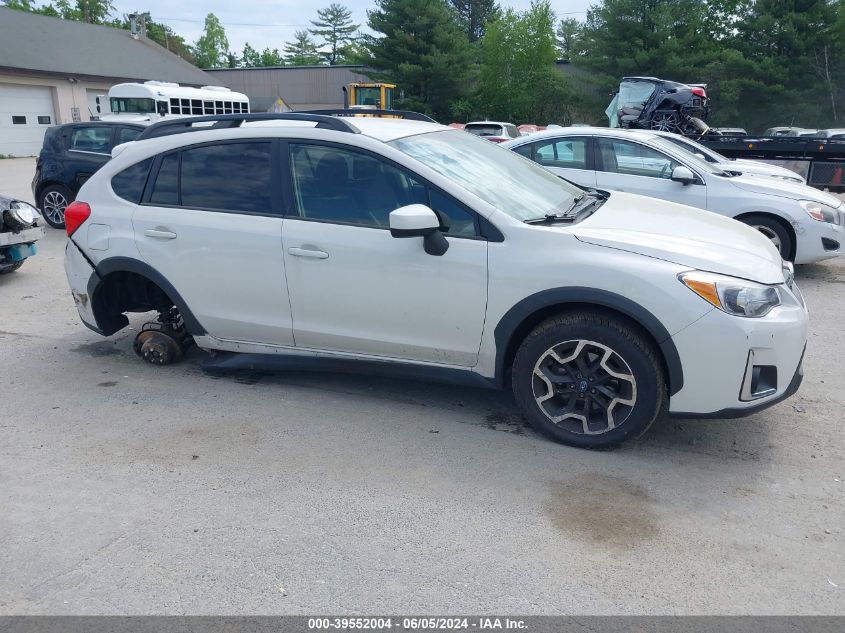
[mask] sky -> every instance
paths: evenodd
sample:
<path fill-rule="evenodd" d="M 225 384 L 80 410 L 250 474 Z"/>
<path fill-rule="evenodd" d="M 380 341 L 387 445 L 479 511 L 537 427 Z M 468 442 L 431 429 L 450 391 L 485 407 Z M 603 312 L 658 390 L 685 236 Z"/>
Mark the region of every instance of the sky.
<path fill-rule="evenodd" d="M 192 44 L 201 34 L 205 16 L 212 12 L 222 21 L 232 51 L 240 53 L 247 41 L 254 48 L 262 51 L 265 47 L 282 49 L 284 43 L 293 39 L 294 32 L 311 26 L 309 20 L 316 18 L 316 11 L 336 1 L 350 8 L 356 23 L 366 25 L 366 11 L 374 6 L 373 0 L 155 0 L 113 0 L 116 12 L 122 14 L 140 10 L 149 11 L 155 21 L 166 24 Z M 572 17 L 583 20 L 587 9 L 596 0 L 552 0 L 552 7 L 559 17 Z M 529 8 L 530 0 L 499 0 L 501 5 L 523 10 Z"/>

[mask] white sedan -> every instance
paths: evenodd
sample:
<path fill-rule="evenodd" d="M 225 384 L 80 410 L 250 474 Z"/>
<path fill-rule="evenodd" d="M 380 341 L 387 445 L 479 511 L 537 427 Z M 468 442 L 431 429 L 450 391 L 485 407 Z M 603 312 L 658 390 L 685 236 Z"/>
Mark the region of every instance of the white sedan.
<path fill-rule="evenodd" d="M 838 198 L 800 183 L 740 174 L 722 169 L 652 131 L 574 127 L 549 130 L 521 139 L 505 142 L 501 146 L 514 151 L 542 165 L 551 171 L 582 187 L 634 193 L 706 209 L 741 221 L 759 230 L 771 240 L 784 258 L 799 264 L 819 261 L 842 255 L 845 242 L 845 205 Z"/>

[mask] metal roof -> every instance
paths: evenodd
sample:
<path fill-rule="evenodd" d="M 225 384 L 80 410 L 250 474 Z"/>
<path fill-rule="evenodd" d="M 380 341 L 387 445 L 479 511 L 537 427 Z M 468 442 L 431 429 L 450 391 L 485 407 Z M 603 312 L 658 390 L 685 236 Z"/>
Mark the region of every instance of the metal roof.
<path fill-rule="evenodd" d="M 89 24 L 0 7 L 0 69 L 80 76 L 121 79 L 174 81 L 184 85 L 202 86 L 215 83 L 215 79 L 178 56 L 143 36 L 135 40 L 128 30 Z"/>

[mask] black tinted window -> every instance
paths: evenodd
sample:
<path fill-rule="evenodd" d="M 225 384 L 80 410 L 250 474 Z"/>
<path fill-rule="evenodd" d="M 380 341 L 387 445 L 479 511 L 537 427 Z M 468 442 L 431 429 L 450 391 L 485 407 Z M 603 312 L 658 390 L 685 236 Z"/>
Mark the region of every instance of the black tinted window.
<path fill-rule="evenodd" d="M 187 149 L 182 152 L 181 175 L 181 205 L 188 207 L 261 213 L 271 213 L 271 144 L 266 142 L 228 143 Z"/>
<path fill-rule="evenodd" d="M 389 228 L 389 213 L 400 207 L 414 203 L 429 204 L 426 188 L 405 172 L 367 154 L 325 146 L 293 145 L 291 151 L 294 190 L 299 214 L 304 218 L 374 227 Z"/>
<path fill-rule="evenodd" d="M 109 151 L 109 145 L 112 128 L 108 127 L 95 127 L 87 126 L 73 130 L 70 142 L 70 149 L 73 150 L 107 154 Z"/>
<path fill-rule="evenodd" d="M 119 128 L 118 135 L 116 145 L 124 143 L 135 140 L 141 132 L 141 130 L 133 128 Z"/>
<path fill-rule="evenodd" d="M 162 160 L 152 191 L 150 198 L 150 203 L 162 205 L 178 205 L 178 154 L 175 153 L 164 156 Z"/>
<path fill-rule="evenodd" d="M 129 167 L 120 172 L 113 177 L 111 183 L 113 191 L 120 197 L 136 204 L 140 202 L 152 159 L 148 159 Z"/>

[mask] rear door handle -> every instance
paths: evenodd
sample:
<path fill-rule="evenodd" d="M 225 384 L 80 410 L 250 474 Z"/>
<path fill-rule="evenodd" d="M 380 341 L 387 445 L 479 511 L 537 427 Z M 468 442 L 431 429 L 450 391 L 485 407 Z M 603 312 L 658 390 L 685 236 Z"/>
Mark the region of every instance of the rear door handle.
<path fill-rule="evenodd" d="M 160 230 L 149 229 L 144 231 L 144 235 L 148 237 L 165 240 L 169 240 L 174 239 L 178 236 L 175 232 Z"/>
<path fill-rule="evenodd" d="M 300 257 L 320 259 L 326 259 L 330 256 L 328 253 L 323 251 L 296 247 L 291 247 L 288 251 L 290 255 Z"/>

